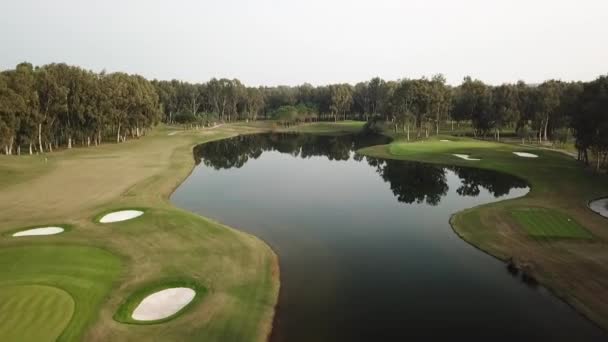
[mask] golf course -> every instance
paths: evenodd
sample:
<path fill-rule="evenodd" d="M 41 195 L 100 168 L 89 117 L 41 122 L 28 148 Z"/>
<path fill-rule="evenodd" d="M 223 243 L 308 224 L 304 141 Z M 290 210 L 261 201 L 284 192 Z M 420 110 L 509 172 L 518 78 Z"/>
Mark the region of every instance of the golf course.
<path fill-rule="evenodd" d="M 166 199 L 188 174 L 195 163 L 190 152 L 193 145 L 206 141 L 256 131 L 255 127 L 236 126 L 223 129 L 183 132 L 170 136 L 165 128 L 155 129 L 149 136 L 123 144 L 107 144 L 97 148 L 65 150 L 58 153 L 20 157 L 0 156 L 0 217 L 2 233 L 0 240 L 0 284 L 1 308 L 0 341 L 104 341 L 147 340 L 264 341 L 270 331 L 279 287 L 277 259 L 271 249 L 258 239 L 199 216 L 174 208 Z M 172 286 L 187 286 L 197 290 L 193 301 L 168 323 L 134 321 L 131 317 L 132 311 L 144 295 Z M 114 223 L 99 223 L 105 213 L 135 208 L 145 212 L 139 218 Z M 12 237 L 13 233 L 26 229 L 53 225 L 67 228 L 61 234 Z"/>
<path fill-rule="evenodd" d="M 0 156 L 0 230 L 0 341 L 109 341 L 144 340 L 265 341 L 270 334 L 279 292 L 279 261 L 270 247 L 258 238 L 173 206 L 167 199 L 195 166 L 191 151 L 195 145 L 239 135 L 266 132 L 277 129 L 270 123 L 226 124 L 216 128 L 186 130 L 160 125 L 143 138 L 120 144 L 106 144 L 93 148 L 80 148 L 30 156 Z M 472 245 L 504 261 L 511 260 L 523 271 L 601 327 L 608 327 L 608 257 L 606 219 L 588 209 L 588 201 L 608 194 L 608 182 L 605 176 L 589 172 L 569 156 L 557 152 L 447 135 L 412 142 L 397 139 L 389 144 L 365 148 L 359 153 L 372 157 L 488 169 L 510 174 L 527 181 L 532 190 L 524 197 L 479 206 L 455 214 L 450 221 L 455 233 Z M 157 291 L 173 287 L 195 289 L 194 298 L 165 319 L 138 322 L 131 314 L 145 297 Z M 309 124 L 282 129 L 316 134 L 344 134 L 359 131 L 363 123 L 348 122 Z M 15 232 L 46 226 L 63 227 L 65 231 L 51 235 L 12 236 Z M 123 221 L 102 223 L 104 215 L 121 210 L 140 212 L 139 216 Z M 521 158 L 512 152 L 534 153 L 538 158 Z M 465 154 L 480 160 L 463 160 L 453 154 Z"/>

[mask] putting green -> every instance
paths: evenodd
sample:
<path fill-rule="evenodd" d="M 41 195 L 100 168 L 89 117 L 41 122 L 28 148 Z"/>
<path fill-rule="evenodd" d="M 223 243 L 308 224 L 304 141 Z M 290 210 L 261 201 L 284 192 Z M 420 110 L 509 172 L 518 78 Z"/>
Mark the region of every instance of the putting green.
<path fill-rule="evenodd" d="M 56 341 L 69 322 L 74 311 L 74 301 L 68 293 L 58 288 L 39 285 L 24 285 L 20 286 L 10 286 L 0 287 L 0 341 Z"/>
<path fill-rule="evenodd" d="M 109 292 L 120 272 L 121 263 L 119 258 L 102 249 L 91 247 L 64 245 L 36 245 L 19 247 L 4 247 L 0 249 L 0 289 L 0 341 L 74 341 L 81 340 L 84 330 L 98 315 L 102 302 Z M 33 284 L 45 290 L 33 292 L 28 289 Z M 19 295 L 8 304 L 4 303 L 6 298 L 11 297 L 11 293 Z M 56 325 L 54 329 L 44 329 L 52 323 Z M 15 324 L 5 323 L 9 319 L 14 320 Z"/>
<path fill-rule="evenodd" d="M 591 239 L 592 235 L 584 228 L 571 218 L 563 213 L 554 210 L 543 208 L 522 208 L 513 210 L 512 214 L 515 219 L 526 231 L 530 235 L 536 237 L 559 238 L 574 238 Z"/>

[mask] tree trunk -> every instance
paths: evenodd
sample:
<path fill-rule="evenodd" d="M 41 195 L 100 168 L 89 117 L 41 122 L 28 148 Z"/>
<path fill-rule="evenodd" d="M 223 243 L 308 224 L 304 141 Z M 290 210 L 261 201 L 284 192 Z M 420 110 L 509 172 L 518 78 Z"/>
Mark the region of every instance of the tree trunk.
<path fill-rule="evenodd" d="M 68 149 L 71 149 L 72 147 L 72 140 L 71 136 L 69 137 L 68 138 Z"/>
<path fill-rule="evenodd" d="M 40 153 L 42 153 L 44 152 L 42 143 L 41 134 L 42 123 L 39 123 L 38 126 L 38 141 Z"/>
<path fill-rule="evenodd" d="M 33 153 L 32 148 L 32 144 L 30 141 L 29 146 L 29 155 L 32 155 Z"/>
<path fill-rule="evenodd" d="M 17 155 L 21 155 L 21 146 L 19 145 L 17 145 Z"/>
<path fill-rule="evenodd" d="M 120 131 L 121 125 L 119 122 L 117 130 L 117 143 L 120 143 Z"/>
<path fill-rule="evenodd" d="M 500 129 L 497 129 L 497 141 L 500 141 Z"/>
<path fill-rule="evenodd" d="M 596 171 L 599 172 L 600 170 L 600 152 L 598 148 L 597 156 Z"/>
<path fill-rule="evenodd" d="M 407 128 L 407 140 L 410 141 L 410 127 L 408 123 Z"/>
<path fill-rule="evenodd" d="M 549 117 L 548 113 L 547 116 L 544 127 L 544 140 L 547 141 L 548 139 L 547 134 L 549 118 Z"/>

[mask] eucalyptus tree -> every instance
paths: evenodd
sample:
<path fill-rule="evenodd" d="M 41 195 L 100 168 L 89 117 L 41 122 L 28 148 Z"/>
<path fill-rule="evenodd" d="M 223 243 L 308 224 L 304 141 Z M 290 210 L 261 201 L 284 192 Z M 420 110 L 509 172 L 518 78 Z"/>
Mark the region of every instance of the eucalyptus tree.
<path fill-rule="evenodd" d="M 389 88 L 386 81 L 378 77 L 375 77 L 370 80 L 368 84 L 368 90 L 370 105 L 370 111 L 373 116 L 381 114 L 388 122 L 387 114 L 383 112 L 387 105 L 390 97 L 389 94 Z"/>
<path fill-rule="evenodd" d="M 539 134 L 539 141 L 548 140 L 548 129 L 551 118 L 555 116 L 557 110 L 560 104 L 561 88 L 561 82 L 553 80 L 544 82 L 538 86 L 538 98 L 539 112 L 542 116 L 540 117 Z"/>
<path fill-rule="evenodd" d="M 369 119 L 369 115 L 371 111 L 371 103 L 369 83 L 367 82 L 359 82 L 354 86 L 353 93 L 353 107 L 355 112 L 359 113 L 360 117 L 366 121 Z"/>
<path fill-rule="evenodd" d="M 492 128 L 492 119 L 490 114 L 491 94 L 490 88 L 481 81 L 472 79 L 467 76 L 459 87 L 458 94 L 454 102 L 454 114 L 460 118 L 471 118 L 475 135 L 480 134 L 485 136 Z"/>
<path fill-rule="evenodd" d="M 19 122 L 19 114 L 26 111 L 26 104 L 22 97 L 17 94 L 14 90 L 9 87 L 8 73 L 4 72 L 0 74 L 0 143 L 3 147 L 5 154 L 9 155 L 13 153 L 13 148 L 15 141 L 15 136 Z"/>
<path fill-rule="evenodd" d="M 36 69 L 37 88 L 40 112 L 40 120 L 38 124 L 38 137 L 39 151 L 44 153 L 43 142 L 44 138 L 48 151 L 52 151 L 56 125 L 61 114 L 67 111 L 67 94 L 68 90 L 66 86 L 60 83 L 60 73 L 63 67 L 56 64 L 51 64 Z"/>
<path fill-rule="evenodd" d="M 331 102 L 330 109 L 334 117 L 334 119 L 336 122 L 338 118 L 341 114 L 344 120 L 346 118 L 346 114 L 350 111 L 353 101 L 352 92 L 352 87 L 347 84 L 337 84 L 330 86 L 330 90 Z"/>
<path fill-rule="evenodd" d="M 576 140 L 576 146 L 579 153 L 579 159 L 589 163 L 588 149 L 592 151 L 596 160 L 596 170 L 599 170 L 602 164 L 606 165 L 606 159 L 608 156 L 608 76 L 602 76 L 597 79 L 584 85 L 579 97 L 578 98 L 578 114 L 573 117 L 572 125 L 574 129 Z"/>
<path fill-rule="evenodd" d="M 451 102 L 451 96 L 450 89 L 447 87 L 445 78 L 442 74 L 438 74 L 433 76 L 430 82 L 429 106 L 430 111 L 434 113 L 434 118 L 436 130 L 436 134 L 439 134 L 441 120 L 447 118 L 447 117 Z"/>
<path fill-rule="evenodd" d="M 416 117 L 414 114 L 415 109 L 414 109 L 416 97 L 418 95 L 416 91 L 416 81 L 409 80 L 405 79 L 400 82 L 394 91 L 389 101 L 391 110 L 395 116 L 395 121 L 394 126 L 396 132 L 398 129 L 398 124 L 402 125 L 404 132 L 406 132 L 408 142 L 410 139 L 410 126 L 412 122 L 416 124 Z"/>
<path fill-rule="evenodd" d="M 520 113 L 519 114 L 517 89 L 514 85 L 504 84 L 491 89 L 491 102 L 489 112 L 489 121 L 488 126 L 493 128 L 495 132 L 495 136 L 496 140 L 500 140 L 500 135 L 501 129 L 510 124 L 519 121 Z"/>
<path fill-rule="evenodd" d="M 257 120 L 259 114 L 262 110 L 264 108 L 265 102 L 264 96 L 262 90 L 258 88 L 250 87 L 246 89 L 246 95 L 244 100 L 245 106 L 245 112 L 247 120 Z"/>

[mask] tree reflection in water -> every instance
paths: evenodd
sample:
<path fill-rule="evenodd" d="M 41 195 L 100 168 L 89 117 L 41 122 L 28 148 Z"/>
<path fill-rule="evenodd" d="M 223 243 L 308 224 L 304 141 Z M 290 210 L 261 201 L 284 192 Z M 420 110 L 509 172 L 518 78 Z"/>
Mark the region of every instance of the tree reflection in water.
<path fill-rule="evenodd" d="M 201 163 L 217 170 L 243 167 L 250 159 L 257 159 L 264 151 L 275 151 L 303 158 L 324 156 L 331 160 L 347 161 L 351 158 L 357 161 L 366 160 L 369 165 L 374 167 L 383 180 L 389 183 L 393 193 L 400 202 L 409 203 L 424 203 L 436 206 L 447 193 L 449 189 L 445 171 L 450 170 L 461 179 L 462 185 L 455 191 L 462 196 L 476 196 L 480 194 L 480 189 L 485 188 L 496 197 L 507 195 L 512 188 L 523 188 L 527 186 L 524 181 L 515 177 L 501 174 L 498 178 L 495 172 L 480 169 L 457 167 L 444 167 L 414 162 L 381 159 L 361 156 L 353 152 L 361 148 L 390 142 L 389 138 L 375 134 L 364 134 L 329 136 L 305 134 L 272 133 L 268 134 L 245 135 L 198 145 L 194 149 L 194 157 L 197 165 Z"/>

